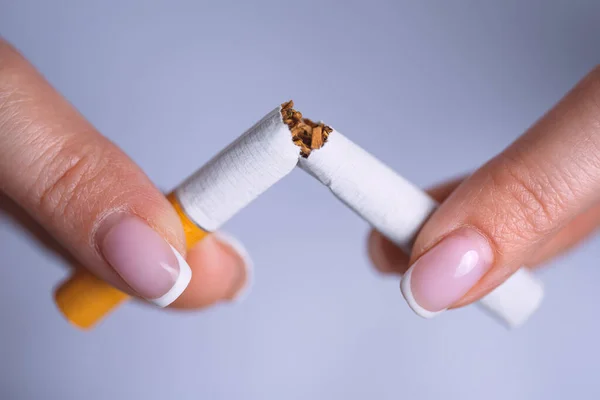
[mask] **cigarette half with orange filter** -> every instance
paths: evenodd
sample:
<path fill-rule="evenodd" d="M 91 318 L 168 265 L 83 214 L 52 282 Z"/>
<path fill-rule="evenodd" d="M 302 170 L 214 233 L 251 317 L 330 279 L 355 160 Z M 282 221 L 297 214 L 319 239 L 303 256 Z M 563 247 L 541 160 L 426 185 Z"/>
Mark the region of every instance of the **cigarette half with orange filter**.
<path fill-rule="evenodd" d="M 385 236 L 409 252 L 419 230 L 438 205 L 433 199 L 337 131 L 321 122 L 317 123 L 305 118 L 295 109 L 291 100 L 273 110 L 176 188 L 168 197 L 180 216 L 184 229 L 188 246 L 195 244 L 209 233 L 217 229 L 277 182 L 289 174 L 297 165 L 330 189 L 333 194 Z M 86 272 L 78 271 L 58 288 L 55 294 L 56 303 L 67 319 L 77 327 L 90 329 L 126 299 L 126 295 Z M 543 285 L 524 267 L 479 303 L 508 327 L 515 327 L 525 322 L 539 306 L 543 297 Z"/>
<path fill-rule="evenodd" d="M 239 211 L 273 185 L 292 171 L 297 164 L 300 150 L 290 138 L 290 130 L 283 121 L 281 107 L 277 107 L 178 186 L 172 193 L 167 196 L 177 212 L 183 225 L 188 248 L 192 246 L 217 229 Z M 69 322 L 82 329 L 90 329 L 126 300 L 130 297 L 82 269 L 66 280 L 55 292 L 55 303 Z"/>

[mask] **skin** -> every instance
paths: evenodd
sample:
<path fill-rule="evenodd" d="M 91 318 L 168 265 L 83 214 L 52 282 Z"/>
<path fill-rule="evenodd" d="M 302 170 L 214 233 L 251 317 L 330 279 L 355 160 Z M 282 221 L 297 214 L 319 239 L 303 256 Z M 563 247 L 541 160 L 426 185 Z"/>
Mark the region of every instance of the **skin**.
<path fill-rule="evenodd" d="M 75 267 L 87 269 L 122 290 L 132 293 L 128 286 L 101 256 L 95 236 L 97 228 L 106 216 L 116 212 L 130 213 L 141 218 L 186 257 L 193 271 L 193 277 L 186 291 L 172 306 L 176 308 L 197 309 L 230 299 L 244 286 L 247 277 L 242 258 L 230 246 L 211 237 L 201 242 L 186 253 L 183 231 L 179 218 L 167 199 L 131 159 L 97 131 L 9 44 L 0 39 L 0 207 L 37 236 L 40 241 L 63 256 Z"/>
<path fill-rule="evenodd" d="M 524 265 L 532 269 L 540 268 L 548 261 L 563 254 L 576 247 L 591 236 L 596 231 L 600 217 L 600 205 L 580 214 L 552 237 L 540 248 L 535 251 Z M 384 275 L 402 275 L 408 270 L 410 260 L 409 256 L 376 231 L 371 231 L 369 241 L 375 236 L 380 236 L 383 243 L 383 254 L 375 255 L 369 250 L 370 257 L 376 269 Z M 435 200 L 441 203 L 461 184 L 464 177 L 435 187 L 427 191 Z M 450 308 L 462 307 L 474 302 L 485 295 L 490 289 L 482 289 L 477 286 Z M 494 285 L 499 285 L 505 280 L 500 280 Z"/>
<path fill-rule="evenodd" d="M 454 231 L 463 227 L 473 228 L 486 237 L 494 253 L 494 262 L 491 268 L 471 290 L 450 308 L 456 308 L 472 303 L 487 294 L 523 265 L 534 268 L 574 247 L 594 232 L 600 221 L 600 69 L 597 67 L 581 80 L 572 90 L 517 140 L 491 160 L 467 177 L 446 183 L 429 191 L 442 204 L 423 227 L 416 240 L 410 258 L 386 240 L 378 251 L 371 248 L 370 254 L 377 268 L 386 273 L 402 273 L 426 252 Z M 372 238 L 379 234 L 372 231 Z"/>
<path fill-rule="evenodd" d="M 233 248 L 215 239 L 205 240 L 186 253 L 182 228 L 176 214 L 163 195 L 132 160 L 98 132 L 9 44 L 0 39 L 0 207 L 35 234 L 40 242 L 64 256 L 71 265 L 88 270 L 125 291 L 129 288 L 99 254 L 94 235 L 101 220 L 107 215 L 117 211 L 130 213 L 141 218 L 186 257 L 193 271 L 193 279 L 185 293 L 172 305 L 176 308 L 200 309 L 231 298 L 244 286 L 247 276 L 240 257 Z M 464 306 L 477 300 L 501 283 L 522 265 L 536 267 L 577 245 L 594 231 L 600 220 L 600 70 L 596 68 L 517 141 L 468 177 L 443 184 L 429 191 L 442 205 L 421 230 L 410 258 L 384 238 L 382 248 L 369 250 L 375 266 L 382 273 L 399 274 L 439 241 L 461 226 L 472 226 L 489 240 L 495 254 L 493 267 L 454 307 Z"/>

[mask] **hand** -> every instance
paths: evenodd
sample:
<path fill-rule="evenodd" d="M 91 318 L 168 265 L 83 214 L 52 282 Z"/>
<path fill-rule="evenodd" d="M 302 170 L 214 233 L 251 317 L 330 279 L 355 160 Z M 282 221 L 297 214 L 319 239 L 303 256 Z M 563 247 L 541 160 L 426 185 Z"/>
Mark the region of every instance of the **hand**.
<path fill-rule="evenodd" d="M 466 305 L 479 299 L 503 282 L 521 266 L 535 267 L 574 246 L 594 231 L 600 220 L 600 68 L 596 68 L 550 111 L 513 144 L 470 176 L 441 186 L 430 191 L 431 195 L 442 203 L 420 232 L 409 257 L 376 232 L 372 232 L 369 241 L 369 251 L 376 268 L 383 272 L 404 274 L 401 287 L 405 297 L 411 292 L 417 305 L 412 308 L 420 315 Z"/>
<path fill-rule="evenodd" d="M 239 245 L 221 235 L 211 235 L 187 252 L 187 262 L 178 260 L 175 251 L 185 255 L 185 241 L 179 217 L 165 197 L 149 180 L 135 163 L 113 144 L 99 133 L 61 97 L 15 49 L 0 39 L 0 197 L 2 208 L 22 220 L 24 213 L 30 217 L 85 268 L 124 292 L 151 300 L 161 297 L 173 287 L 181 269 L 190 266 L 193 272 L 192 280 L 184 294 L 172 304 L 181 308 L 199 308 L 224 300 L 235 298 L 245 285 L 248 278 L 248 261 Z"/>

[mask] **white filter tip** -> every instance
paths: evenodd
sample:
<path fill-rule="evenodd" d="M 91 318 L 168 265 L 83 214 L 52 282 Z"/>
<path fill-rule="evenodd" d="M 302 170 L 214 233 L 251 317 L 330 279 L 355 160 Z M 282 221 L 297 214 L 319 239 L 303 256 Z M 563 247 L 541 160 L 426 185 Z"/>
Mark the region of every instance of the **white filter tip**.
<path fill-rule="evenodd" d="M 544 290 L 542 282 L 531 272 L 526 268 L 522 267 L 502 284 L 480 300 L 480 304 L 495 316 L 501 320 L 510 328 L 515 328 L 525 323 L 535 312 L 541 304 L 544 296 Z"/>

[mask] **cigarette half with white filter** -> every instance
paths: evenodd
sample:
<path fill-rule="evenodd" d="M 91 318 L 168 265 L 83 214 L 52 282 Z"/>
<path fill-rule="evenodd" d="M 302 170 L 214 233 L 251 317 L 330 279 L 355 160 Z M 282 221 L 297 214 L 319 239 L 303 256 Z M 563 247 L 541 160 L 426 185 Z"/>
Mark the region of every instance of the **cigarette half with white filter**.
<path fill-rule="evenodd" d="M 330 189 L 335 196 L 385 236 L 402 248 L 409 254 L 414 240 L 420 229 L 438 205 L 431 197 L 343 135 L 322 122 L 316 123 L 304 117 L 295 109 L 291 101 L 277 108 L 180 186 L 176 193 L 181 205 L 188 215 L 205 230 L 214 230 L 292 170 L 296 164 Z M 481 300 L 479 304 L 509 327 L 515 327 L 525 322 L 539 306 L 543 297 L 543 285 L 526 268 L 522 268 L 504 283 Z M 407 296 L 410 307 L 423 317 L 430 317 L 436 314 L 422 309 L 411 297 Z"/>
<path fill-rule="evenodd" d="M 338 132 L 321 122 L 317 123 L 305 118 L 295 109 L 291 100 L 274 109 L 192 175 L 181 183 L 168 197 L 181 218 L 189 247 L 219 228 L 237 213 L 289 173 L 298 165 L 330 189 L 333 194 L 365 220 L 408 253 L 419 230 L 437 206 L 433 199 Z M 124 300 L 127 296 L 87 273 L 72 276 L 56 293 L 56 302 L 63 313 L 73 324 L 86 328 L 91 327 Z M 511 328 L 526 321 L 538 307 L 543 296 L 542 286 L 532 274 L 525 269 L 521 269 L 502 285 L 480 301 L 481 305 Z M 418 304 L 408 298 L 409 304 L 419 315 L 431 316 L 419 310 Z"/>
<path fill-rule="evenodd" d="M 419 230 L 439 205 L 430 196 L 334 129 L 332 128 L 324 146 L 318 150 L 313 150 L 309 156 L 300 159 L 299 166 L 329 188 L 335 196 L 385 236 L 409 254 Z M 522 267 L 507 280 L 479 301 L 479 305 L 510 328 L 521 326 L 539 307 L 544 295 L 543 285 L 527 268 Z M 410 280 L 403 280 L 403 293 L 411 308 L 422 317 L 429 318 L 443 311 L 433 312 L 423 309 L 415 300 L 409 287 Z"/>

